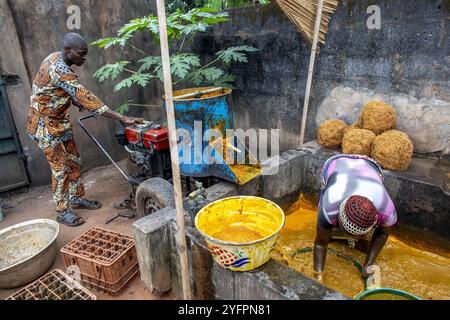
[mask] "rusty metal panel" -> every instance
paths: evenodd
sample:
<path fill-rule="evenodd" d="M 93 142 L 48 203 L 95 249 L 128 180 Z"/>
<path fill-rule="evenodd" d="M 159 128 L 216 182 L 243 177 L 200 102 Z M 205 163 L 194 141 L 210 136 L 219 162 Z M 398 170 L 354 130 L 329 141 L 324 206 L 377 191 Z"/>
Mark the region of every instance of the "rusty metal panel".
<path fill-rule="evenodd" d="M 30 184 L 27 174 L 22 154 L 13 119 L 9 107 L 4 87 L 4 82 L 0 77 L 0 192 L 10 190 Z"/>

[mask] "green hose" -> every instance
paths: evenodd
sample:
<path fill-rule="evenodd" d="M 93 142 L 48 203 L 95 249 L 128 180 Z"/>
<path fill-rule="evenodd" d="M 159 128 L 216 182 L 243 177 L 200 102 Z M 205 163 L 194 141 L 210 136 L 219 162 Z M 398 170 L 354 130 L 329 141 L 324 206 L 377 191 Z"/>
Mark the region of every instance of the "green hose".
<path fill-rule="evenodd" d="M 404 291 L 388 288 L 382 288 L 367 290 L 367 284 L 364 280 L 365 290 L 359 294 L 353 299 L 358 300 L 397 300 L 423 300 L 419 297 Z M 345 255 L 332 248 L 328 248 L 327 251 L 332 253 L 339 257 L 344 259 L 349 262 L 350 262 L 357 268 L 359 272 L 362 272 L 363 268 L 361 264 L 357 260 L 350 256 Z M 298 254 L 313 252 L 313 249 L 310 247 L 306 247 L 297 250 L 296 252 L 291 255 L 292 257 Z"/>
<path fill-rule="evenodd" d="M 359 272 L 362 272 L 363 268 L 361 264 L 356 260 L 353 257 L 345 255 L 339 252 L 334 249 L 330 248 L 328 248 L 327 251 L 332 253 L 341 258 L 342 258 L 347 261 L 350 262 L 357 268 Z M 291 255 L 293 256 L 304 253 L 313 252 L 313 248 L 309 247 L 305 247 L 298 250 L 294 253 Z"/>

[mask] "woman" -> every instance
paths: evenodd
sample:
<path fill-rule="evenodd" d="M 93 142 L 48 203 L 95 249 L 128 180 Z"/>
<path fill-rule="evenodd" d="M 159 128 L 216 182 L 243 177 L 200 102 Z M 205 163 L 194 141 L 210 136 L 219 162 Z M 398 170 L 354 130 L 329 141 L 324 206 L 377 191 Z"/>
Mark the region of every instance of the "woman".
<path fill-rule="evenodd" d="M 328 242 L 338 239 L 335 235 L 341 235 L 340 239 L 345 238 L 351 247 L 359 249 L 367 254 L 362 273 L 364 279 L 371 275 L 371 268 L 387 240 L 388 236 L 386 229 L 396 224 L 397 216 L 394 205 L 383 184 L 383 175 L 382 170 L 374 160 L 366 156 L 352 155 L 338 155 L 327 160 L 322 171 L 321 179 L 322 187 L 317 224 L 317 230 L 314 248 L 314 268 L 318 279 L 321 280 L 326 258 Z"/>

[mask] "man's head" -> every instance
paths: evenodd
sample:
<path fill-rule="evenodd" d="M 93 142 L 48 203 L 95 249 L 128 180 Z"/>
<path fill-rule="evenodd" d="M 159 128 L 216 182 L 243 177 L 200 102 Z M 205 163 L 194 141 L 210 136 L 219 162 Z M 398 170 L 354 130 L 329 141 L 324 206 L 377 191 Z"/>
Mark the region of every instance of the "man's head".
<path fill-rule="evenodd" d="M 371 231 L 376 224 L 378 219 L 378 213 L 376 208 L 372 202 L 368 198 L 356 195 L 355 195 L 348 198 L 341 203 L 339 214 L 339 221 L 343 228 L 349 233 L 355 236 L 361 236 L 366 234 Z"/>
<path fill-rule="evenodd" d="M 65 55 L 66 61 L 70 65 L 74 64 L 78 66 L 82 65 L 86 62 L 86 58 L 88 51 L 88 43 L 83 37 L 76 33 L 68 33 L 64 36 L 63 43 L 63 51 Z"/>

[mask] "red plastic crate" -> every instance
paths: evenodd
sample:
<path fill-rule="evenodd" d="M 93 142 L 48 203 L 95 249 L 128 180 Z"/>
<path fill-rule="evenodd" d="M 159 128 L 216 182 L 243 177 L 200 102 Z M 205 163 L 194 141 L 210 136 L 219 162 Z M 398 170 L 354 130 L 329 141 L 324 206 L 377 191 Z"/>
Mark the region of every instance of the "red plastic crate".
<path fill-rule="evenodd" d="M 74 282 L 69 276 L 60 270 L 56 269 L 45 275 L 29 285 L 23 288 L 19 291 L 5 299 L 7 300 L 96 300 L 96 296 L 79 284 Z"/>
<path fill-rule="evenodd" d="M 90 289 L 94 290 L 98 292 L 114 296 L 120 295 L 127 287 L 139 274 L 139 267 L 140 266 L 136 265 L 129 270 L 120 280 L 115 283 L 108 283 L 86 275 L 81 274 L 81 278 L 83 285 Z"/>
<path fill-rule="evenodd" d="M 91 228 L 79 237 L 62 248 L 61 251 L 66 267 L 74 266 L 78 266 L 82 277 L 93 279 L 109 285 L 113 285 L 121 282 L 126 274 L 138 265 L 136 249 L 132 237 L 108 230 L 99 228 Z"/>

